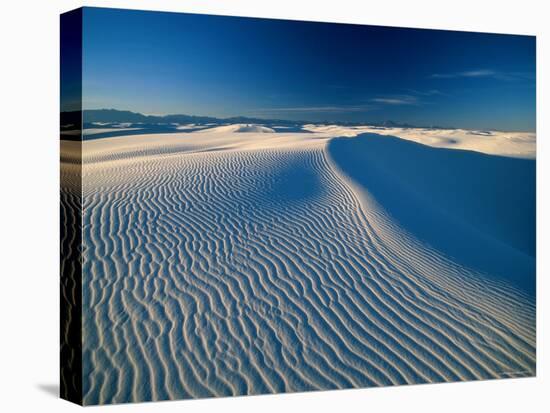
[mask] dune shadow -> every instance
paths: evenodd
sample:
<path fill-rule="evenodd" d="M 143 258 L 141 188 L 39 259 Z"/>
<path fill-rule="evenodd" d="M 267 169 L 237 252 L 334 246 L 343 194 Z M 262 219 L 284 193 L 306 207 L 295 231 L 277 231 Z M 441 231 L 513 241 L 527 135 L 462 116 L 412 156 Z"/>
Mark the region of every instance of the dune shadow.
<path fill-rule="evenodd" d="M 378 202 L 393 219 L 414 236 L 454 259 L 461 264 L 507 280 L 528 293 L 534 294 L 535 222 L 535 161 L 483 154 L 478 152 L 452 149 L 435 148 L 395 137 L 368 133 L 353 138 L 334 138 L 329 145 L 329 154 L 344 173 Z"/>

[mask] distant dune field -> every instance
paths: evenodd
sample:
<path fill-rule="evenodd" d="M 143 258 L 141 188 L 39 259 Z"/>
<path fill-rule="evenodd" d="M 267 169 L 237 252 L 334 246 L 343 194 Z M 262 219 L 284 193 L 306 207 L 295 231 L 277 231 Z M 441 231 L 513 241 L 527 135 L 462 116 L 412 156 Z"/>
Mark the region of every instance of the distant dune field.
<path fill-rule="evenodd" d="M 487 132 L 429 132 L 309 125 L 304 132 L 285 133 L 259 125 L 230 125 L 189 132 L 114 137 L 83 141 L 83 335 L 84 403 L 89 404 L 237 395 L 529 376 L 535 375 L 534 135 Z"/>

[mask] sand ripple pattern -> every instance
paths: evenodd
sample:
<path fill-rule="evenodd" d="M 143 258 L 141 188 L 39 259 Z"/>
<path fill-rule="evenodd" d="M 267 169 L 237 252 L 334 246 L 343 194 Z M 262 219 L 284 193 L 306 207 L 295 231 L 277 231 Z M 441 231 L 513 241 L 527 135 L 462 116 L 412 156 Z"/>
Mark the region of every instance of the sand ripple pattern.
<path fill-rule="evenodd" d="M 467 269 L 401 233 L 376 203 L 360 202 L 352 186 L 336 171 L 323 144 L 308 148 L 201 152 L 138 148 L 132 155 L 103 159 L 91 155 L 84 159 L 83 270 L 83 383 L 85 404 L 93 404 L 298 391 L 527 376 L 535 373 L 535 306 L 533 300 L 520 292 Z"/>

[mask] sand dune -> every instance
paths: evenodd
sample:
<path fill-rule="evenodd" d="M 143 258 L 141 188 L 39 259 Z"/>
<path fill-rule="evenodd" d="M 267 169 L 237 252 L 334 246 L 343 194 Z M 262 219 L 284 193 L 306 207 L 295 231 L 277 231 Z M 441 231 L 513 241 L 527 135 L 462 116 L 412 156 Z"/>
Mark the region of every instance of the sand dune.
<path fill-rule="evenodd" d="M 531 225 L 529 204 L 514 215 L 510 209 L 481 226 L 502 196 L 467 200 L 472 209 L 453 207 L 452 192 L 445 190 L 436 159 L 445 151 L 387 137 L 362 135 L 354 138 L 331 139 L 336 136 L 354 136 L 366 132 L 337 127 L 305 133 L 271 133 L 239 124 L 193 132 L 99 139 L 83 142 L 83 283 L 84 403 L 89 404 L 235 395 L 527 376 L 535 374 L 534 248 L 528 235 L 515 234 L 516 225 Z M 468 151 L 467 164 L 473 160 L 480 170 L 496 161 L 499 169 L 483 180 L 479 189 L 488 190 L 496 175 L 512 164 L 517 172 L 530 169 L 515 158 L 473 157 Z M 425 158 L 424 171 L 414 175 L 404 159 L 391 163 L 396 150 Z M 439 230 L 419 231 L 405 211 L 406 207 L 432 208 L 419 214 L 420 221 Z M 471 196 L 472 171 L 465 171 L 459 188 L 460 197 Z M 441 241 L 455 229 L 462 238 L 454 238 L 454 250 Z M 461 251 L 458 245 L 484 245 L 482 252 Z M 444 153 L 458 169 L 463 160 Z M 434 174 L 432 180 L 425 180 L 430 167 Z M 510 184 L 509 191 L 517 191 L 518 182 Z M 433 203 L 421 196 L 432 193 Z"/>
<path fill-rule="evenodd" d="M 202 131 L 196 131 L 199 133 L 235 133 L 273 133 L 276 131 L 273 129 L 265 126 L 252 124 L 232 124 L 230 125 L 218 126 Z"/>
<path fill-rule="evenodd" d="M 87 128 L 82 130 L 82 135 L 85 136 L 89 136 L 93 135 L 106 133 L 111 132 L 118 132 L 122 130 L 127 132 L 130 131 L 134 131 L 142 129 L 138 127 L 131 128 L 133 127 L 127 127 L 119 126 L 121 127 L 105 128 Z"/>
<path fill-rule="evenodd" d="M 428 243 L 456 259 L 460 263 L 507 280 L 534 296 L 535 216 L 535 161 L 497 156 L 488 156 L 477 152 L 428 147 L 394 137 L 385 137 L 366 133 L 354 139 L 334 139 L 329 145 L 329 152 L 346 175 L 350 175 L 357 186 L 357 194 L 374 198 L 393 219 L 417 238 Z"/>
<path fill-rule="evenodd" d="M 481 131 L 458 129 L 421 128 L 381 127 L 364 126 L 348 127 L 337 125 L 305 125 L 305 129 L 313 132 L 327 134 L 334 136 L 356 136 L 362 133 L 373 133 L 385 136 L 397 136 L 402 139 L 437 148 L 458 149 L 474 151 L 492 155 L 498 155 L 517 158 L 535 159 L 536 153 L 536 134 L 531 132 Z"/>

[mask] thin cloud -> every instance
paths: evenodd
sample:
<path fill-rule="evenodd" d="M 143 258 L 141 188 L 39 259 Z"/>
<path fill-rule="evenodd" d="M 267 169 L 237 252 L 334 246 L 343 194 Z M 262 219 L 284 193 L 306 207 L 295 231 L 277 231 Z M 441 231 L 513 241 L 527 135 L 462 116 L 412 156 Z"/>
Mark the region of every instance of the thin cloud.
<path fill-rule="evenodd" d="M 376 103 L 388 105 L 415 105 L 419 103 L 419 101 L 417 97 L 410 95 L 400 95 L 398 96 L 390 96 L 373 98 L 369 101 Z"/>
<path fill-rule="evenodd" d="M 387 106 L 393 106 L 420 105 L 428 103 L 420 99 L 431 96 L 444 95 L 444 93 L 434 89 L 424 91 L 415 91 L 411 90 L 411 94 L 397 94 L 378 96 L 366 100 L 364 104 L 354 105 L 330 105 L 308 106 L 283 107 L 263 108 L 255 109 L 249 113 L 269 114 L 288 113 L 341 113 L 375 111 Z"/>
<path fill-rule="evenodd" d="M 447 73 L 435 73 L 429 76 L 430 78 L 439 79 L 466 78 L 491 78 L 504 81 L 529 80 L 533 80 L 534 76 L 530 73 L 516 72 L 499 72 L 494 70 L 486 69 L 478 69 L 476 70 L 472 70 L 459 72 Z"/>
<path fill-rule="evenodd" d="M 371 105 L 360 105 L 358 106 L 315 106 L 293 107 L 272 108 L 268 108 L 256 109 L 255 112 L 269 113 L 292 112 L 362 112 L 372 110 L 375 108 Z"/>
<path fill-rule="evenodd" d="M 458 78 L 462 77 L 469 78 L 490 77 L 494 77 L 497 73 L 494 70 L 480 69 L 478 70 L 473 70 L 460 72 L 448 73 L 436 73 L 431 75 L 430 77 L 433 78 L 447 79 L 450 78 Z"/>
<path fill-rule="evenodd" d="M 413 95 L 425 97 L 440 96 L 448 96 L 448 94 L 441 91 L 437 89 L 433 89 L 422 91 L 417 90 L 413 89 L 407 89 L 407 92 Z"/>

